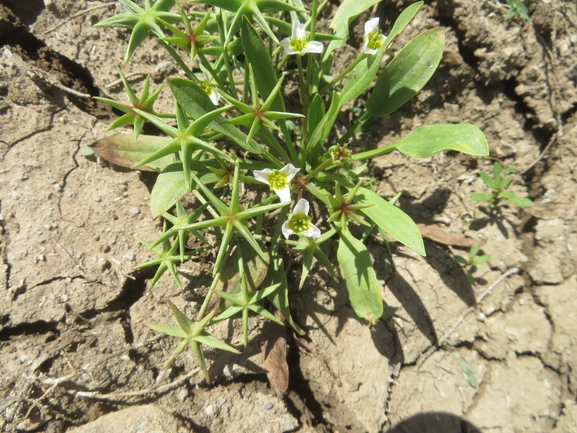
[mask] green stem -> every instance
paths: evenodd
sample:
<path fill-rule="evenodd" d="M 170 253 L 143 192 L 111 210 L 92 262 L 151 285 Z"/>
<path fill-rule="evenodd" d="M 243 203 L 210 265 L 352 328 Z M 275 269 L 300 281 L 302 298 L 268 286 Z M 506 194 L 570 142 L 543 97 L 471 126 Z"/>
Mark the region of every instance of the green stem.
<path fill-rule="evenodd" d="M 350 138 L 354 135 L 371 116 L 368 112 L 365 112 L 346 132 L 338 141 L 337 144 L 343 145 L 347 143 Z"/>
<path fill-rule="evenodd" d="M 359 161 L 365 159 L 369 159 L 387 154 L 395 150 L 397 148 L 393 145 L 388 145 L 383 147 L 355 154 L 351 155 L 351 161 Z"/>
<path fill-rule="evenodd" d="M 279 156 L 280 156 L 283 161 L 289 161 L 290 159 L 286 152 L 273 134 L 266 128 L 261 128 L 257 135 L 268 145 L 270 149 L 274 149 Z"/>
<path fill-rule="evenodd" d="M 174 49 L 166 42 L 159 39 L 159 40 L 167 50 L 171 56 L 182 69 L 191 80 L 194 79 L 194 74 Z"/>
<path fill-rule="evenodd" d="M 328 159 L 322 163 L 310 173 L 305 177 L 304 181 L 308 183 L 309 182 L 320 172 L 324 170 L 333 164 L 333 160 L 332 159 Z"/>
<path fill-rule="evenodd" d="M 297 246 L 299 241 L 280 239 L 278 239 L 277 242 L 278 243 L 290 246 Z M 254 234 L 255 239 L 260 240 L 266 242 L 273 242 L 273 237 L 262 235 Z"/>
<path fill-rule="evenodd" d="M 224 90 L 225 89 L 224 84 L 210 63 L 203 54 L 199 51 L 196 55 L 200 58 L 201 62 L 206 69 L 208 70 L 212 77 L 216 82 L 219 87 L 220 88 Z"/>
<path fill-rule="evenodd" d="M 303 105 L 303 113 L 307 113 L 305 101 L 305 84 L 302 65 L 302 56 L 298 54 L 297 55 L 298 76 L 299 78 L 299 91 L 302 107 Z"/>
<path fill-rule="evenodd" d="M 359 62 L 366 58 L 366 54 L 362 51 L 357 58 L 346 68 L 326 86 L 319 92 L 321 95 L 326 93 L 337 83 L 345 76 L 357 66 Z"/>
<path fill-rule="evenodd" d="M 314 54 L 308 54 L 307 58 L 306 83 L 306 89 L 307 100 L 311 98 L 312 92 L 312 87 L 311 78 L 315 67 Z M 318 9 L 318 0 L 313 0 L 311 10 L 310 32 L 309 37 L 310 40 L 314 40 L 316 35 L 316 25 Z"/>
<path fill-rule="evenodd" d="M 330 239 L 333 235 L 337 233 L 337 230 L 333 227 L 328 231 L 322 234 L 316 241 L 317 245 L 320 245 Z"/>
<path fill-rule="evenodd" d="M 200 309 L 197 317 L 197 321 L 199 321 L 203 318 L 206 311 L 210 302 L 211 297 L 212 299 L 214 289 L 215 289 L 221 275 L 220 271 L 214 277 L 213 281 Z"/>
<path fill-rule="evenodd" d="M 299 163 L 299 157 L 297 153 L 296 149 L 292 140 L 291 133 L 286 124 L 286 120 L 282 119 L 278 121 L 280 128 L 286 143 L 288 149 L 292 159 L 294 163 Z"/>
<path fill-rule="evenodd" d="M 229 90 L 232 95 L 238 100 L 238 93 L 235 85 L 234 84 L 233 72 L 231 68 L 229 55 L 228 51 L 227 46 L 223 45 L 222 50 L 222 55 L 221 59 L 223 59 L 224 65 L 227 72 L 229 83 Z M 226 36 L 224 33 L 224 22 L 222 16 L 222 10 L 218 16 L 219 31 L 221 40 L 226 41 Z"/>

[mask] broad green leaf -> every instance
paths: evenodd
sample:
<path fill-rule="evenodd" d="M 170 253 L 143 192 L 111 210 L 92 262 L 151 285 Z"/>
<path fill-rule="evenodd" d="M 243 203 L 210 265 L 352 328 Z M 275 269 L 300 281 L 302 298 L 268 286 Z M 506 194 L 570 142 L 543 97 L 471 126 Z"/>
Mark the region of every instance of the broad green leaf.
<path fill-rule="evenodd" d="M 331 52 L 336 49 L 344 45 L 349 34 L 349 26 L 351 22 L 365 11 L 380 1 L 381 0 L 344 0 L 340 5 L 329 27 L 334 30 L 336 36 L 337 36 L 343 39 L 332 41 L 326 48 L 322 58 L 323 63 L 328 59 Z"/>
<path fill-rule="evenodd" d="M 529 207 L 533 206 L 534 205 L 533 201 L 527 198 L 518 197 L 514 192 L 510 191 L 502 191 L 499 195 L 499 196 L 516 204 L 520 206 Z"/>
<path fill-rule="evenodd" d="M 324 102 L 322 98 L 319 94 L 316 94 L 311 103 L 309 107 L 309 110 L 307 118 L 307 131 L 314 131 L 326 113 L 326 110 Z"/>
<path fill-rule="evenodd" d="M 266 100 L 278 83 L 278 77 L 267 47 L 262 39 L 247 18 L 243 17 L 241 38 L 242 44 L 247 61 L 253 66 L 253 79 L 255 80 L 257 88 L 263 100 Z M 285 112 L 285 107 L 281 92 L 280 91 L 271 105 L 270 110 L 274 111 Z"/>
<path fill-rule="evenodd" d="M 121 167 L 130 168 L 139 161 L 147 157 L 160 149 L 170 142 L 173 138 L 142 135 L 141 133 L 136 141 L 132 134 L 115 134 L 103 138 L 90 145 L 90 148 L 103 159 L 116 165 Z M 172 156 L 167 156 L 154 161 L 141 167 L 138 167 L 139 170 L 152 171 L 160 171 L 175 160 Z"/>
<path fill-rule="evenodd" d="M 365 188 L 360 187 L 355 197 L 355 203 L 362 204 L 366 204 L 371 206 L 359 210 L 362 212 L 374 222 L 385 232 L 400 242 L 423 256 L 426 255 L 422 238 L 419 229 L 413 220 L 405 213 L 400 209 L 385 200 L 377 194 Z"/>
<path fill-rule="evenodd" d="M 493 197 L 491 194 L 481 193 L 474 193 L 469 196 L 470 200 L 475 201 L 485 202 L 486 201 L 490 201 L 494 198 Z"/>
<path fill-rule="evenodd" d="M 182 196 L 188 192 L 187 184 L 183 173 L 182 162 L 176 162 L 166 167 L 159 175 L 151 193 L 150 202 L 151 212 L 154 218 L 158 217 L 169 210 Z M 214 166 L 215 164 L 208 161 L 192 161 L 191 168 L 197 175 L 204 184 L 215 183 L 219 181 L 218 176 L 208 170 L 208 166 Z"/>
<path fill-rule="evenodd" d="M 343 88 L 340 103 L 341 108 L 346 102 L 357 98 L 367 90 L 373 82 L 377 74 L 385 48 L 384 44 L 377 52 L 375 55 L 368 56 L 359 63 L 349 74 L 346 82 Z"/>
<path fill-rule="evenodd" d="M 215 109 L 214 105 L 206 93 L 196 84 L 190 80 L 179 78 L 169 78 L 168 82 L 177 102 L 182 106 L 187 113 L 195 119 L 202 117 L 206 113 Z M 247 142 L 247 136 L 236 127 L 228 123 L 224 117 L 219 116 L 209 125 L 212 129 L 225 135 L 243 149 L 254 154 L 262 154 L 264 149 L 255 141 L 251 139 Z"/>
<path fill-rule="evenodd" d="M 444 46 L 444 34 L 439 30 L 433 29 L 422 33 L 410 41 L 395 57 L 387 66 L 378 78 L 374 89 L 366 104 L 367 115 L 384 116 L 394 112 L 408 101 L 422 89 L 432 76 L 439 64 L 442 57 Z"/>
<path fill-rule="evenodd" d="M 337 253 L 337 257 L 344 275 L 345 281 L 352 307 L 357 315 L 361 318 L 368 320 L 370 327 L 374 326 L 383 313 L 383 302 L 380 290 L 372 264 L 372 260 L 368 250 L 363 242 L 353 237 L 349 230 L 343 230 L 340 234 L 340 238 Z"/>
<path fill-rule="evenodd" d="M 183 174 L 181 161 L 167 167 L 158 177 L 151 193 L 150 202 L 151 213 L 154 219 L 166 212 L 183 196 L 189 191 Z"/>
<path fill-rule="evenodd" d="M 406 155 L 419 158 L 427 158 L 439 152 L 444 151 L 451 150 L 478 156 L 484 156 L 488 155 L 488 144 L 484 133 L 476 126 L 469 124 L 448 124 L 446 125 L 427 125 L 417 128 L 413 133 L 391 145 L 394 148 Z"/>

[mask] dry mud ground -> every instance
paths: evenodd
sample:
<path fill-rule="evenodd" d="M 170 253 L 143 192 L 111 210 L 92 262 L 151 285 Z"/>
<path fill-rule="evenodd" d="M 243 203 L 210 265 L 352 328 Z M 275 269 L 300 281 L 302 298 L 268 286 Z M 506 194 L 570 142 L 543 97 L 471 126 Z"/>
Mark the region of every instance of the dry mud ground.
<path fill-rule="evenodd" d="M 320 271 L 303 290 L 292 295 L 295 317 L 307 332 L 306 339 L 288 335 L 289 391 L 285 397 L 274 394 L 264 372 L 259 338 L 264 322 L 253 319 L 250 346 L 238 357 L 207 351 L 213 383 L 207 385 L 190 355 L 181 356 L 170 371 L 160 374 L 159 367 L 175 344 L 168 339 L 150 342 L 154 335 L 144 323 L 171 323 L 167 299 L 192 314 L 197 292 L 209 282 L 210 260 L 182 272 L 187 288 L 182 296 L 169 278 L 163 278 L 151 294 L 144 289 L 150 274 L 132 269 L 151 257 L 133 238 L 155 239 L 160 227 L 150 216 L 146 199 L 154 177 L 88 161 L 79 151 L 96 140 L 115 116 L 109 109 L 70 92 L 126 98 L 116 80 L 119 66 L 140 89 L 147 73 L 153 74 L 154 88 L 175 71 L 158 45 L 151 41 L 138 49 L 130 65 L 121 65 L 128 33 L 112 29 L 96 30 L 91 25 L 114 13 L 117 3 L 82 0 L 2 0 L 0 7 L 0 196 L 1 202 L 0 425 L 4 431 L 147 432 L 463 432 L 577 432 L 577 202 L 577 14 L 574 0 L 547 0 L 531 6 L 532 21 L 503 21 L 504 7 L 495 0 L 439 0 L 428 3 L 402 37 L 404 42 L 426 28 L 443 28 L 448 42 L 441 67 L 421 95 L 354 141 L 356 148 L 389 144 L 423 124 L 467 122 L 481 126 L 490 142 L 491 156 L 483 159 L 448 153 L 417 161 L 395 153 L 374 161 L 370 169 L 380 180 L 376 190 L 387 199 L 403 189 L 400 206 L 417 221 L 480 242 L 492 260 L 476 269 L 477 283 L 471 286 L 450 256 L 467 252 L 426 239 L 426 259 L 395 243 L 391 257 L 377 238 L 369 240 L 388 308 L 384 318 L 372 332 L 355 318 L 341 286 Z M 517 168 L 511 189 L 536 201 L 533 208 L 502 205 L 497 213 L 467 199 L 471 192 L 484 190 L 477 173 L 489 170 L 495 160 Z M 378 7 L 385 33 L 407 1 L 385 0 Z M 225 326 L 212 331 L 241 348 L 239 330 Z M 357 37 L 341 57 L 340 64 L 348 62 L 360 45 Z M 477 384 L 474 388 L 462 368 L 463 360 L 470 365 Z M 164 90 L 158 109 L 171 108 L 169 92 Z"/>

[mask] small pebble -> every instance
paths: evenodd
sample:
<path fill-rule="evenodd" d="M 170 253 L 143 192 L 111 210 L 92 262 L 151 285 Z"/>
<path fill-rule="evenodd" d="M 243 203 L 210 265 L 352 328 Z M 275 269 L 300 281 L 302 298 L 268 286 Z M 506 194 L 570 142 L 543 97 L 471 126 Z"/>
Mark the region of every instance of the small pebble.
<path fill-rule="evenodd" d="M 273 404 L 271 402 L 267 402 L 265 405 L 265 409 L 268 410 L 272 409 L 273 408 Z"/>
<path fill-rule="evenodd" d="M 188 392 L 187 389 L 182 389 L 179 393 L 177 397 L 178 401 L 182 403 L 187 397 L 188 396 Z"/>
<path fill-rule="evenodd" d="M 134 217 L 140 214 L 140 210 L 136 207 L 132 207 L 129 212 L 131 217 Z"/>
<path fill-rule="evenodd" d="M 214 416 L 214 410 L 212 405 L 208 405 L 205 409 L 205 415 L 208 417 L 210 417 Z"/>

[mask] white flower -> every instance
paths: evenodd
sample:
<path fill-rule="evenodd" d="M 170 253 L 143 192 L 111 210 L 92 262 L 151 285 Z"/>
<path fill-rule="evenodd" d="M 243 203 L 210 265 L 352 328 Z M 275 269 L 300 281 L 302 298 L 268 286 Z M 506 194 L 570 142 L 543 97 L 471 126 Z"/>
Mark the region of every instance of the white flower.
<path fill-rule="evenodd" d="M 383 44 L 387 38 L 387 36 L 384 36 L 379 28 L 379 17 L 375 17 L 365 23 L 364 48 L 364 53 L 368 55 L 372 55 L 376 54 L 378 50 Z"/>
<path fill-rule="evenodd" d="M 203 72 L 204 77 L 206 81 L 201 81 L 199 84 L 202 89 L 209 97 L 212 102 L 215 106 L 219 104 L 220 96 L 216 87 L 211 84 L 210 81 L 209 77 Z"/>
<path fill-rule="evenodd" d="M 289 55 L 294 54 L 304 55 L 306 53 L 321 53 L 323 50 L 323 43 L 316 41 L 308 41 L 306 37 L 305 26 L 297 20 L 292 22 L 292 33 L 291 38 L 286 38 L 281 41 L 281 45 L 283 46 L 285 53 Z"/>
<path fill-rule="evenodd" d="M 290 183 L 294 177 L 300 170 L 300 169 L 291 164 L 287 164 L 282 169 L 278 170 L 265 169 L 253 171 L 254 177 L 259 181 L 268 184 L 275 192 L 279 197 L 280 201 L 284 203 L 291 201 L 290 194 Z"/>
<path fill-rule="evenodd" d="M 308 200 L 301 198 L 294 208 L 293 213 L 289 215 L 288 220 L 283 223 L 282 230 L 283 235 L 288 239 L 291 234 L 298 234 L 296 235 L 319 238 L 321 234 L 321 230 L 311 223 L 312 218 L 308 216 L 310 206 Z"/>

